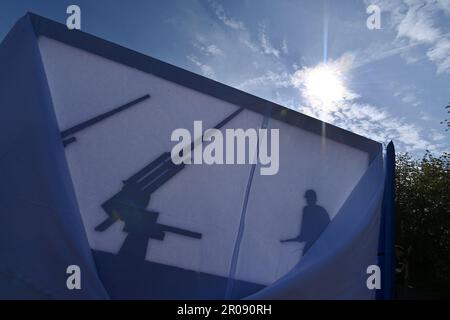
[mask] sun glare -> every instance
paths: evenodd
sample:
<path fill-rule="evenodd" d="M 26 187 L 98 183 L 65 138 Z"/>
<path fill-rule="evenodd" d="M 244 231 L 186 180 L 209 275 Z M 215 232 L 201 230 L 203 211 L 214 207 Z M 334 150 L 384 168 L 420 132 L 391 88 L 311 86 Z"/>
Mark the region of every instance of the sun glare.
<path fill-rule="evenodd" d="M 333 68 L 325 64 L 323 64 L 309 70 L 309 71 L 305 76 L 305 81 L 304 85 L 305 93 L 310 99 L 321 102 L 322 104 L 326 106 L 344 99 L 346 94 L 346 89 L 342 78 L 341 77 L 339 72 Z"/>

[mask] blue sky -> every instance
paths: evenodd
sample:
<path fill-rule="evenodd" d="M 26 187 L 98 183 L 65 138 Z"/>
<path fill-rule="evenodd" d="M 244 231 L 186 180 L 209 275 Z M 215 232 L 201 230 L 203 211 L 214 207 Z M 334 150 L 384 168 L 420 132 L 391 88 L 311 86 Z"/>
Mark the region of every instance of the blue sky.
<path fill-rule="evenodd" d="M 426 148 L 435 153 L 449 151 L 450 135 L 440 123 L 446 116 L 445 106 L 450 100 L 450 0 L 433 1 L 429 0 L 344 0 L 338 1 L 250 0 L 230 1 L 208 0 L 123 1 L 107 0 L 86 1 L 2 0 L 0 4 L 0 39 L 4 36 L 18 18 L 30 11 L 65 23 L 67 5 L 79 4 L 82 14 L 82 30 L 88 32 L 275 102 L 382 142 L 394 140 L 398 149 L 420 156 Z M 369 30 L 366 26 L 366 7 L 372 3 L 381 8 L 381 30 Z"/>

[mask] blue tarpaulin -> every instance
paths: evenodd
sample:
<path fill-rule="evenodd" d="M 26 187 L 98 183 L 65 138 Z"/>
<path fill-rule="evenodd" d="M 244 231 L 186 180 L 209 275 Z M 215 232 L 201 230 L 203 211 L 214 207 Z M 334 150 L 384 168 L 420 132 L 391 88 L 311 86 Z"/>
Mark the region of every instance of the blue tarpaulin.
<path fill-rule="evenodd" d="M 4 40 L 0 48 L 0 126 L 1 130 L 0 151 L 0 224 L 2 228 L 0 235 L 0 297 L 5 298 L 97 299 L 107 299 L 108 295 L 99 279 L 83 227 L 64 155 L 63 148 L 37 43 L 37 39 L 28 16 L 17 23 L 15 27 Z M 67 266 L 76 264 L 83 270 L 83 290 L 67 290 L 66 283 L 67 276 L 66 272 Z"/>

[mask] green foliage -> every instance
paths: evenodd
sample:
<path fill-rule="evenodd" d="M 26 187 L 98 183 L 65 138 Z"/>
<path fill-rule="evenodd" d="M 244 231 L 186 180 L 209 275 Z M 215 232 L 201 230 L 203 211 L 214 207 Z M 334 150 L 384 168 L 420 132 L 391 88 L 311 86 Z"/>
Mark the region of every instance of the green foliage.
<path fill-rule="evenodd" d="M 445 119 L 439 123 L 446 125 L 447 127 L 445 131 L 448 131 L 450 128 L 450 119 Z M 447 113 L 450 114 L 450 104 L 446 106 L 445 109 L 447 109 Z"/>
<path fill-rule="evenodd" d="M 396 165 L 396 188 L 397 242 L 407 254 L 403 263 L 408 264 L 407 284 L 414 287 L 427 289 L 434 288 L 450 288 L 450 153 L 445 153 L 438 157 L 434 157 L 431 153 L 427 152 L 422 159 L 416 160 L 407 154 L 397 154 Z"/>

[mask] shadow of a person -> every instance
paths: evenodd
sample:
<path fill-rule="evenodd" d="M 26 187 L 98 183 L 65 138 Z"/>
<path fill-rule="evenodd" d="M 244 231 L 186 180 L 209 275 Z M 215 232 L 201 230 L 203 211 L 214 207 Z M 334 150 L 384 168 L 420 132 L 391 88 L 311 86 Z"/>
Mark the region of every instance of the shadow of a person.
<path fill-rule="evenodd" d="M 307 190 L 304 196 L 306 199 L 307 205 L 303 209 L 302 221 L 301 226 L 300 234 L 296 237 L 279 241 L 283 243 L 288 242 L 305 242 L 302 255 L 304 255 L 318 238 L 330 222 L 329 216 L 326 210 L 322 207 L 316 204 L 317 202 L 317 196 L 315 190 Z"/>

